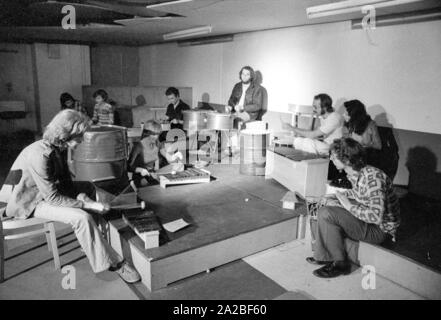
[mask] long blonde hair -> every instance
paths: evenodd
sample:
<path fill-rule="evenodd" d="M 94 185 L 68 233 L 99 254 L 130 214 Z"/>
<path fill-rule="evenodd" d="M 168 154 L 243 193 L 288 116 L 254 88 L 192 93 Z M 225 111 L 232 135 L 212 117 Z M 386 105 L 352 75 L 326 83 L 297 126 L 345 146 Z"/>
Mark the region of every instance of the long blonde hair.
<path fill-rule="evenodd" d="M 51 121 L 46 127 L 44 132 L 43 139 L 47 141 L 54 146 L 61 147 L 65 146 L 65 143 L 74 137 L 83 135 L 85 131 L 89 128 L 91 122 L 89 118 L 85 115 L 81 113 L 74 110 L 69 109 L 65 109 L 57 113 Z"/>

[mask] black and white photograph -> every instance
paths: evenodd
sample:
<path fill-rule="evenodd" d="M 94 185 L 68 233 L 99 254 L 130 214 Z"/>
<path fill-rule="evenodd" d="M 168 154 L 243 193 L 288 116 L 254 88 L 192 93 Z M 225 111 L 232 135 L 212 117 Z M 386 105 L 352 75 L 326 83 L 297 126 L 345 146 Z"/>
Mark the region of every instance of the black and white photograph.
<path fill-rule="evenodd" d="M 300 301 L 341 300 L 441 300 L 441 0 L 0 0 L 0 300 L 142 300 L 168 319 L 237 318 L 258 317 L 265 320 L 277 312 L 296 314 Z"/>

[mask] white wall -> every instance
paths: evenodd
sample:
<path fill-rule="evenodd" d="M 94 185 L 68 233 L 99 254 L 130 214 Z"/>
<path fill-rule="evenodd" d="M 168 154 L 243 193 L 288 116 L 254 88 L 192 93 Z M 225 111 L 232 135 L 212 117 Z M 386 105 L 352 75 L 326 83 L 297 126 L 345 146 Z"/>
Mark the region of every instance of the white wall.
<path fill-rule="evenodd" d="M 4 120 L 0 120 L 0 132 L 23 129 L 36 130 L 36 116 L 34 98 L 34 90 L 31 51 L 31 45 L 27 44 L 0 43 L 0 100 L 17 100 L 24 101 L 27 114 L 25 119 L 21 119 L 7 122 Z"/>
<path fill-rule="evenodd" d="M 35 43 L 36 63 L 40 103 L 40 108 L 42 127 L 46 126 L 52 118 L 60 109 L 60 103 L 59 98 L 61 93 L 68 92 L 74 96 L 74 98 L 81 100 L 82 94 L 82 85 L 90 85 L 90 70 L 89 47 L 81 45 L 60 45 L 60 59 L 50 59 L 48 56 L 47 44 L 41 43 Z"/>
<path fill-rule="evenodd" d="M 195 107 L 198 101 L 201 101 L 201 96 L 205 93 L 209 93 L 211 102 L 223 102 L 222 77 L 224 73 L 222 62 L 223 58 L 223 47 L 220 45 L 210 45 L 199 47 L 193 47 L 179 48 L 174 44 L 169 45 L 153 46 L 140 48 L 140 85 L 151 85 L 156 86 L 160 85 L 169 86 L 193 87 L 193 103 Z"/>
<path fill-rule="evenodd" d="M 371 31 L 369 35 L 363 30 L 351 30 L 350 22 L 345 22 L 274 30 L 237 35 L 233 42 L 221 44 L 191 47 L 179 47 L 175 44 L 147 46 L 140 49 L 140 85 L 162 85 L 193 86 L 193 104 L 201 100 L 202 93 L 209 93 L 211 102 L 226 103 L 233 85 L 238 79 L 238 72 L 243 65 L 250 65 L 263 74 L 263 85 L 268 89 L 268 110 L 285 111 L 288 103 L 310 103 L 314 94 L 325 92 L 331 94 L 338 108 L 344 99 L 358 98 L 364 102 L 373 116 L 386 112 L 388 116 L 375 119 L 383 126 L 388 122 L 396 128 L 441 134 L 441 85 L 441 21 L 432 21 L 412 24 L 384 27 Z"/>

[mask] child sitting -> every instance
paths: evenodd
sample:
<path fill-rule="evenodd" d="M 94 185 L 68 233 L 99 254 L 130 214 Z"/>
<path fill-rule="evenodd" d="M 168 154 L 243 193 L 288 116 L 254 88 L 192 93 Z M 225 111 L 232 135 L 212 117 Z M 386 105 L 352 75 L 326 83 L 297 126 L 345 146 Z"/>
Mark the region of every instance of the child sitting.
<path fill-rule="evenodd" d="M 131 151 L 129 159 L 129 171 L 133 172 L 133 180 L 136 186 L 139 186 L 143 184 L 143 179 L 147 180 L 148 183 L 152 182 L 150 173 L 154 171 L 159 165 L 159 161 L 158 154 L 159 150 L 158 145 L 158 137 L 161 132 L 161 127 L 159 123 L 153 120 L 150 120 L 145 123 L 142 133 L 140 141 L 135 143 Z"/>
<path fill-rule="evenodd" d="M 94 107 L 94 110 L 92 119 L 93 123 L 101 125 L 114 125 L 114 107 L 108 103 L 108 95 L 106 91 L 99 89 L 93 95 L 96 103 Z"/>

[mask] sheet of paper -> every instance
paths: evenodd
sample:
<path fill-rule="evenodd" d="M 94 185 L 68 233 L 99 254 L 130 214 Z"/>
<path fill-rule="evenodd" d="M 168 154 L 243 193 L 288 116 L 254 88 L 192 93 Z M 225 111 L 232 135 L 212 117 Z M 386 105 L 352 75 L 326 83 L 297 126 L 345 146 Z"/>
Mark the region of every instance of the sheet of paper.
<path fill-rule="evenodd" d="M 168 231 L 171 232 L 175 232 L 184 228 L 188 226 L 189 224 L 181 218 L 182 219 L 180 219 L 166 223 L 162 226 Z"/>

